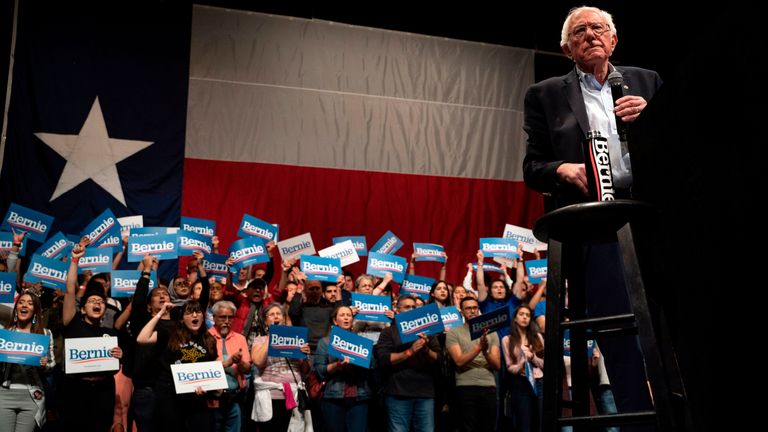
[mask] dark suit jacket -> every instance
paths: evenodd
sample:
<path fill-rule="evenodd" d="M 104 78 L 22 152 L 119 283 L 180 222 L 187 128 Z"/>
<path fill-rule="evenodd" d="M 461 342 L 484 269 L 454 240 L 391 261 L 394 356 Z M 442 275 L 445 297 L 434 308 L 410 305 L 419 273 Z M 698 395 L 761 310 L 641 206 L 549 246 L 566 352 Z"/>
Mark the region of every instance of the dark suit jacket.
<path fill-rule="evenodd" d="M 577 72 L 575 68 L 566 76 L 551 78 L 535 84 L 528 89 L 524 103 L 524 130 L 528 133 L 527 150 L 523 163 L 525 184 L 535 190 L 549 195 L 544 204 L 547 211 L 566 205 L 584 201 L 588 199 L 573 185 L 560 182 L 556 174 L 557 167 L 563 163 L 584 163 L 582 145 L 590 128 Z M 623 76 L 625 84 L 629 88 L 625 90 L 626 94 L 643 96 L 648 102 L 662 83 L 661 79 L 656 72 L 634 67 L 615 67 Z"/>

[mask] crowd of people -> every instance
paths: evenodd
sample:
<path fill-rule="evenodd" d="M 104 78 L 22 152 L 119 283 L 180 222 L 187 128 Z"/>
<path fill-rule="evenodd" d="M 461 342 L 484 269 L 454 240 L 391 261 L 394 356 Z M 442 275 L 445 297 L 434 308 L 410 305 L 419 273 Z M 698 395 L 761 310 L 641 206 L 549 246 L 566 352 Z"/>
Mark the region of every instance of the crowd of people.
<path fill-rule="evenodd" d="M 3 257 L 0 270 L 18 273 L 17 296 L 4 321 L 5 330 L 48 336 L 49 350 L 37 366 L 0 362 L 0 426 L 15 432 L 30 432 L 35 430 L 248 431 L 444 431 L 540 430 L 545 320 L 543 295 L 545 282 L 531 285 L 525 273 L 523 252 L 494 279 L 483 269 L 484 253 L 478 250 L 476 272 L 470 263 L 464 281 L 446 282 L 444 270 L 425 298 L 401 292 L 388 272 L 383 278 L 346 272 L 334 283 L 309 280 L 292 259 L 273 258 L 274 242 L 267 243 L 269 259 L 265 266 L 231 270 L 224 281 L 206 275 L 203 252 L 198 251 L 180 269 L 179 275 L 150 289 L 150 280 L 158 265 L 157 257 L 147 254 L 137 266 L 142 273 L 132 298 L 112 298 L 109 273 L 78 275 L 77 266 L 90 242 L 84 237 L 65 258 L 70 264 L 64 292 L 24 282 L 20 253 L 25 233 L 13 232 L 13 248 Z M 586 181 L 583 159 L 578 150 L 588 124 L 614 130 L 608 144 L 616 146 L 614 114 L 629 122 L 637 118 L 660 81 L 655 73 L 634 68 L 622 68 L 629 81 L 648 91 L 611 101 L 605 78 L 615 68 L 607 61 L 618 39 L 611 16 L 597 8 L 576 8 L 564 22 L 561 46 L 577 67 L 565 79 L 576 99 L 563 92 L 560 78 L 533 85 L 526 97 L 526 131 L 530 137 L 524 166 L 527 185 L 562 200 L 554 206 L 585 199 Z M 433 336 L 420 335 L 415 341 L 404 343 L 392 324 L 355 319 L 359 312 L 350 299 L 353 292 L 390 297 L 387 319 L 433 302 L 439 307 L 456 306 L 465 323 Z M 67 374 L 61 352 L 69 339 L 114 336 L 119 341 L 108 353 L 120 362 L 119 370 Z M 176 394 L 171 366 L 199 362 L 221 362 L 228 382 L 225 389 Z M 333 326 L 372 339 L 371 367 L 364 368 L 329 353 L 329 332 Z M 303 359 L 270 356 L 268 351 L 270 328 L 274 325 L 307 327 L 308 337 Z M 509 326 L 473 339 L 466 321 L 499 308 L 508 308 L 512 318 Z M 596 398 L 600 411 L 615 412 L 600 350 L 592 349 Z M 322 383 L 318 398 L 308 398 L 305 387 L 313 376 Z M 619 175 L 626 175 L 630 167 L 622 155 L 614 162 Z M 563 113 L 562 109 L 575 104 L 579 109 Z M 114 265 L 120 262 L 124 251 L 118 251 Z M 415 273 L 413 258 L 408 271 Z M 571 129 L 555 127 L 562 122 Z"/>

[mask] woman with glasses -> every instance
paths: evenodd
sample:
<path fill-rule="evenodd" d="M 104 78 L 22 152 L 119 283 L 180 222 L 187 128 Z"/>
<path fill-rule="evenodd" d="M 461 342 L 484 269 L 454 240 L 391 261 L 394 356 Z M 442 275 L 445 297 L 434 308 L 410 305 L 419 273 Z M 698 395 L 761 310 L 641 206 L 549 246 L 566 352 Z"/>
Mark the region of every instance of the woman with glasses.
<path fill-rule="evenodd" d="M 4 327 L 0 323 L 0 327 L 14 332 L 29 333 L 44 335 L 49 338 L 47 355 L 41 357 L 39 367 L 12 363 L 0 363 L 0 376 L 2 380 L 0 387 L 0 426 L 7 427 L 18 432 L 32 432 L 38 427 L 42 427 L 46 416 L 42 374 L 51 370 L 55 366 L 53 337 L 49 329 L 43 327 L 42 322 L 41 302 L 37 296 L 30 292 L 24 292 L 17 300 L 14 306 L 11 317 Z"/>
<path fill-rule="evenodd" d="M 113 377 L 119 370 L 79 373 L 65 375 L 64 381 L 60 387 L 61 412 L 64 430 L 93 431 L 106 431 L 112 426 L 115 402 L 115 381 Z M 68 340 L 79 338 L 102 337 L 116 337 L 117 333 L 114 329 L 101 326 L 101 320 L 106 311 L 106 298 L 103 286 L 95 280 L 89 281 L 81 299 L 79 313 L 76 309 L 76 298 L 78 262 L 85 253 L 84 243 L 82 242 L 74 247 L 71 253 L 71 260 L 66 282 L 66 291 L 62 312 L 62 319 L 64 326 L 65 350 Z M 111 357 L 122 359 L 122 350 L 118 345 L 110 350 Z M 84 408 L 89 415 L 83 415 Z"/>
<path fill-rule="evenodd" d="M 165 303 L 157 314 L 146 324 L 137 337 L 137 342 L 141 345 L 155 345 L 160 359 L 159 364 L 161 368 L 155 387 L 155 395 L 156 399 L 154 429 L 164 431 L 173 430 L 196 431 L 210 431 L 210 416 L 206 391 L 199 386 L 194 393 L 176 394 L 171 369 L 171 364 L 204 362 L 217 360 L 218 356 L 215 338 L 209 334 L 205 325 L 204 308 L 199 302 L 192 300 L 179 307 L 181 317 L 169 331 L 164 327 L 158 327 L 158 323 L 167 310 L 173 307 L 173 303 Z"/>

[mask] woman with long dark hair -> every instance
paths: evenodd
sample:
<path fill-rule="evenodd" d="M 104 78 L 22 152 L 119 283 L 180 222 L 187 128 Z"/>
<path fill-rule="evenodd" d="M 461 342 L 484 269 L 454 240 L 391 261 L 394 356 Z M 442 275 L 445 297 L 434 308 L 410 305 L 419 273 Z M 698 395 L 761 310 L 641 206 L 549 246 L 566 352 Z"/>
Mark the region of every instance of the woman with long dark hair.
<path fill-rule="evenodd" d="M 515 426 L 514 430 L 518 432 L 538 431 L 540 423 L 539 398 L 543 390 L 542 384 L 544 364 L 544 341 L 542 336 L 534 330 L 531 325 L 532 309 L 526 304 L 522 304 L 515 309 L 513 322 L 510 327 L 510 334 L 502 339 L 502 346 L 505 354 L 506 366 L 508 373 L 506 377 L 506 387 L 510 397 L 510 408 L 512 409 Z"/>
<path fill-rule="evenodd" d="M 51 332 L 42 325 L 42 308 L 40 300 L 36 295 L 30 292 L 24 292 L 16 301 L 10 318 L 5 326 L 0 327 L 10 331 L 46 335 L 49 339 L 49 347 L 47 356 L 41 357 L 39 367 L 12 363 L 0 363 L 0 375 L 2 382 L 0 389 L 0 424 L 3 428 L 7 427 L 17 432 L 33 432 L 37 427 L 41 428 L 45 420 L 46 416 L 42 374 L 50 370 L 55 366 L 53 338 Z"/>

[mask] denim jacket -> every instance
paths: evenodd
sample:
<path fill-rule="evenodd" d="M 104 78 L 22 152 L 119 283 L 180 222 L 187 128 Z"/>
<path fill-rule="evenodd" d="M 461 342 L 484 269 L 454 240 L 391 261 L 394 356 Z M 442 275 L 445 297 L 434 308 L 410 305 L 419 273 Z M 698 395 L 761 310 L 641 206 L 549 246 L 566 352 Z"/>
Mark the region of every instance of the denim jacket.
<path fill-rule="evenodd" d="M 337 360 L 329 358 L 328 353 L 329 337 L 327 336 L 318 341 L 313 367 L 317 372 L 321 380 L 326 381 L 323 397 L 327 399 L 339 399 L 343 398 L 345 383 L 356 384 L 357 390 L 356 400 L 367 400 L 371 398 L 371 391 L 369 386 L 370 370 L 352 365 L 348 365 L 343 369 L 331 374 L 328 373 L 328 364 Z"/>

